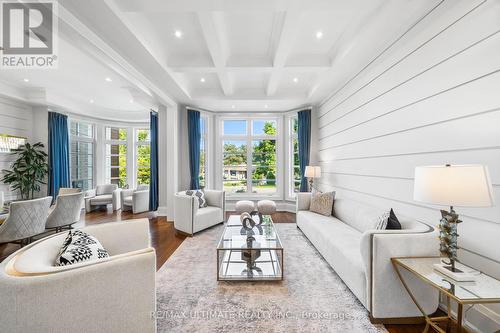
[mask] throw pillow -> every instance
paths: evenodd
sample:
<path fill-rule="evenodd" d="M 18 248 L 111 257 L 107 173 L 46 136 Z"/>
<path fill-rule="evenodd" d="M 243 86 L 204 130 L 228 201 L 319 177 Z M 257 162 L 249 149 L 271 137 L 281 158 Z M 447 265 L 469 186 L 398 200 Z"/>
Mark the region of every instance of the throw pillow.
<path fill-rule="evenodd" d="M 108 253 L 96 238 L 80 230 L 71 230 L 64 241 L 55 262 L 55 266 L 62 266 L 69 265 L 86 261 L 100 259 L 109 257 Z"/>
<path fill-rule="evenodd" d="M 310 207 L 310 211 L 326 216 L 330 216 L 332 213 L 333 204 L 334 200 L 335 192 L 328 192 L 324 193 L 318 192 L 313 194 L 311 200 Z"/>
<path fill-rule="evenodd" d="M 391 207 L 390 214 L 388 220 L 387 227 L 386 225 L 386 230 L 398 230 L 402 229 L 402 227 L 392 208 Z"/>
<path fill-rule="evenodd" d="M 203 190 L 189 190 L 184 193 L 189 196 L 195 197 L 198 199 L 199 207 L 199 208 L 203 208 L 208 206 L 207 204 Z"/>
<path fill-rule="evenodd" d="M 376 229 L 379 230 L 385 230 L 387 225 L 389 216 L 391 214 L 388 212 L 383 213 L 383 214 L 378 216 L 376 220 Z"/>

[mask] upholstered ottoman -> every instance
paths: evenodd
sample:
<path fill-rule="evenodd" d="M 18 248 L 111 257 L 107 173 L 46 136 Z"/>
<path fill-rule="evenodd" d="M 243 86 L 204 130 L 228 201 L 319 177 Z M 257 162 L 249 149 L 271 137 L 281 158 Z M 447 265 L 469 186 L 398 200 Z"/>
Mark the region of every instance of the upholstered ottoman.
<path fill-rule="evenodd" d="M 268 200 L 259 200 L 257 204 L 257 209 L 259 213 L 259 215 L 271 215 L 275 213 L 276 211 L 276 204 L 274 201 Z"/>
<path fill-rule="evenodd" d="M 255 211 L 255 206 L 254 202 L 246 200 L 240 200 L 242 201 L 238 201 L 235 206 L 235 209 L 238 214 L 240 214 L 244 212 L 251 213 Z"/>

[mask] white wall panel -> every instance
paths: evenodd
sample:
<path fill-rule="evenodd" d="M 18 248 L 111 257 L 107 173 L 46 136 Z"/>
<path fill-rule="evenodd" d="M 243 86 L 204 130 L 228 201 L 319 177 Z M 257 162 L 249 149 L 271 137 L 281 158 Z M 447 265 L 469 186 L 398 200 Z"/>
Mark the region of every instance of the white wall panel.
<path fill-rule="evenodd" d="M 454 164 L 483 164 L 489 167 L 496 204 L 500 198 L 500 61 L 500 1 L 462 1 L 444 1 L 395 43 L 391 48 L 359 73 L 354 72 L 351 80 L 323 102 L 315 115 L 318 139 L 316 155 L 324 173 L 319 186 L 324 190 L 335 189 L 339 197 L 351 198 L 378 207 L 393 208 L 397 214 L 412 216 L 431 225 L 438 225 L 441 207 L 413 201 L 414 168 L 421 165 Z M 500 233 L 500 205 L 488 208 L 456 208 L 464 222 L 459 227 L 460 258 L 465 262 L 500 279 L 500 253 L 497 240 Z M 486 331 L 491 327 L 500 327 L 498 306 L 470 310 L 470 327 Z M 489 321 L 471 322 L 488 314 Z"/>

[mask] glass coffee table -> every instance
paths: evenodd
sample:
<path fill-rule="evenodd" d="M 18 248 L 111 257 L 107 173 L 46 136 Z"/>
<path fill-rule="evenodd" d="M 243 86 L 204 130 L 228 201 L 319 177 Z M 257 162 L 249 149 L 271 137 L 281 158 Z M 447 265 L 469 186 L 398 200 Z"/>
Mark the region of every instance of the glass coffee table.
<path fill-rule="evenodd" d="M 283 280 L 283 248 L 271 217 L 264 215 L 262 224 L 256 226 L 249 230 L 244 228 L 240 220 L 240 215 L 231 215 L 226 224 L 217 248 L 217 281 L 256 281 Z M 255 215 L 254 219 L 259 219 Z"/>

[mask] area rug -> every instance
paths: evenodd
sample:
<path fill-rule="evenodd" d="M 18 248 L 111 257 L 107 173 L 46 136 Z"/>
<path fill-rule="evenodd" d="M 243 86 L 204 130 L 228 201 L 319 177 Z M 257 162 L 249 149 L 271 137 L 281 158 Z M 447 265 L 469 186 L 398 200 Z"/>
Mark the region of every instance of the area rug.
<path fill-rule="evenodd" d="M 221 225 L 199 233 L 191 238 L 187 238 L 157 273 L 157 317 L 158 332 L 277 332 L 387 332 L 383 326 L 370 324 L 366 310 L 296 226 L 291 223 L 276 224 L 284 249 L 285 281 L 261 282 L 216 282 L 216 246 L 223 229 Z"/>

